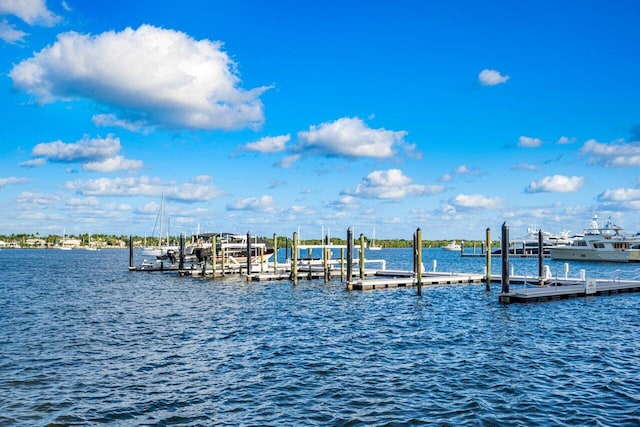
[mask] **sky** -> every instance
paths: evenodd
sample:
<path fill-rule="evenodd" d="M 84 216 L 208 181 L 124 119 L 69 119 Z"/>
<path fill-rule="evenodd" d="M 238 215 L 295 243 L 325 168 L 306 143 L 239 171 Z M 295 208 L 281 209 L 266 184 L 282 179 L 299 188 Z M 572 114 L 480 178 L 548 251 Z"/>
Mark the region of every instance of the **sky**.
<path fill-rule="evenodd" d="M 0 0 L 0 233 L 152 235 L 163 196 L 171 233 L 231 232 L 287 236 L 298 230 L 301 238 L 344 237 L 349 227 L 368 236 L 409 239 L 421 227 L 424 239 L 483 239 L 488 227 L 496 237 L 506 221 L 512 236 L 524 235 L 530 227 L 552 232 L 581 232 L 591 218 L 610 219 L 628 232 L 640 232 L 640 31 L 640 1 L 421 1 L 417 0 L 350 2 L 149 0 L 96 2 L 72 0 Z"/>

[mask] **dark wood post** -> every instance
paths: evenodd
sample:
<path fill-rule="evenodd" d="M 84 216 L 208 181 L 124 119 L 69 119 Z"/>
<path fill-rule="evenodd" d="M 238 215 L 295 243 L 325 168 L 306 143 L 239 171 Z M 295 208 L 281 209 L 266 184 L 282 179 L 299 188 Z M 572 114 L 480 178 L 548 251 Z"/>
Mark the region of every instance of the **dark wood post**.
<path fill-rule="evenodd" d="M 509 232 L 509 226 L 505 221 L 502 226 L 501 256 L 502 260 L 502 294 L 508 294 L 509 292 Z M 508 297 L 504 297 L 506 298 L 506 302 L 508 302 Z"/>
<path fill-rule="evenodd" d="M 353 231 L 351 227 L 347 231 L 347 252 L 346 279 L 348 289 L 351 285 L 352 280 L 353 254 Z"/>
<path fill-rule="evenodd" d="M 131 234 L 129 237 L 129 270 L 134 270 L 134 263 L 133 258 L 134 260 L 133 251 L 133 237 Z"/>
<path fill-rule="evenodd" d="M 252 273 L 252 258 L 251 236 L 250 232 L 247 232 L 246 243 L 247 263 L 246 267 L 247 271 L 247 276 L 250 276 Z"/>

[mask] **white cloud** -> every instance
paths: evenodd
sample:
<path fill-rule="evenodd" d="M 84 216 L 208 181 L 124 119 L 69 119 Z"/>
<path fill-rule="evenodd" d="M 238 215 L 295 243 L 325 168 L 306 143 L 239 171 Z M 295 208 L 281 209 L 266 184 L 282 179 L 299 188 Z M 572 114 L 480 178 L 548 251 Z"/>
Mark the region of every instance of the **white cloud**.
<path fill-rule="evenodd" d="M 120 139 L 110 134 L 105 138 L 91 138 L 86 135 L 79 141 L 75 143 L 66 143 L 59 141 L 37 144 L 32 150 L 32 155 L 39 158 L 24 162 L 20 165 L 25 166 L 33 167 L 42 165 L 47 159 L 54 162 L 84 162 L 82 169 L 84 170 L 98 172 L 113 172 L 123 170 L 135 170 L 143 168 L 143 162 L 139 160 L 129 160 L 120 155 L 115 155 L 121 150 Z"/>
<path fill-rule="evenodd" d="M 570 192 L 574 192 L 580 189 L 584 183 L 584 177 L 576 176 L 572 176 L 570 177 L 562 175 L 555 175 L 553 176 L 548 176 L 536 181 L 531 182 L 529 186 L 524 190 L 529 193 L 548 192 L 560 192 L 565 193 Z"/>
<path fill-rule="evenodd" d="M 287 156 L 286 156 L 279 161 L 275 163 L 275 166 L 286 169 L 288 168 L 292 168 L 299 159 L 300 159 L 301 155 L 299 154 L 295 154 Z"/>
<path fill-rule="evenodd" d="M 124 170 L 126 171 L 131 170 L 137 170 L 143 168 L 143 162 L 139 160 L 132 160 L 126 159 L 122 156 L 117 156 L 98 161 L 85 163 L 82 168 L 84 170 L 98 172 L 112 172 Z"/>
<path fill-rule="evenodd" d="M 47 9 L 45 0 L 0 0 L 0 14 L 9 14 L 17 16 L 29 25 L 33 25 L 52 26 L 59 22 L 61 18 Z"/>
<path fill-rule="evenodd" d="M 576 138 L 574 137 L 561 136 L 556 142 L 556 144 L 561 145 L 571 144 L 576 142 Z"/>
<path fill-rule="evenodd" d="M 27 178 L 9 177 L 5 177 L 7 178 L 0 178 L 0 188 L 1 188 L 7 185 L 23 184 L 31 181 Z"/>
<path fill-rule="evenodd" d="M 60 201 L 58 197 L 54 195 L 40 193 L 28 192 L 21 192 L 16 198 L 16 203 L 23 205 L 26 205 L 21 207 L 29 209 L 36 205 L 40 206 L 49 205 L 58 201 Z"/>
<path fill-rule="evenodd" d="M 44 165 L 46 163 L 46 159 L 44 158 L 35 158 L 37 159 L 33 159 L 25 161 L 21 163 L 20 162 L 20 166 L 25 167 L 36 167 Z"/>
<path fill-rule="evenodd" d="M 167 200 L 172 200 L 186 202 L 198 202 L 207 201 L 223 195 L 223 191 L 211 184 L 205 185 L 191 182 L 179 184 L 172 181 L 167 182 L 160 179 L 146 176 L 141 177 L 107 178 L 102 178 L 90 180 L 84 180 L 68 181 L 65 185 L 65 189 L 75 191 L 84 196 L 137 196 L 160 197 L 163 193 Z"/>
<path fill-rule="evenodd" d="M 351 195 L 363 198 L 374 199 L 403 199 L 409 196 L 420 196 L 440 193 L 445 189 L 441 186 L 436 185 L 430 186 L 416 184 L 412 184 L 412 179 L 404 175 L 402 171 L 398 169 L 391 169 L 387 170 L 377 170 L 369 173 L 357 187 L 353 190 L 344 190 L 343 194 Z"/>
<path fill-rule="evenodd" d="M 268 195 L 264 195 L 258 198 L 252 197 L 243 199 L 227 204 L 227 210 L 245 211 L 249 211 L 267 213 L 272 213 L 276 211 L 276 205 L 274 199 Z"/>
<path fill-rule="evenodd" d="M 75 143 L 65 143 L 59 140 L 54 142 L 37 144 L 32 150 L 32 156 L 45 158 L 51 161 L 57 161 L 68 162 L 94 160 L 99 160 L 111 157 L 115 155 L 120 151 L 121 147 L 119 138 L 109 135 L 105 138 L 90 138 L 86 134 L 81 140 Z"/>
<path fill-rule="evenodd" d="M 479 73 L 478 78 L 481 85 L 486 86 L 492 86 L 504 83 L 510 79 L 510 77 L 501 75 L 499 71 L 488 69 L 484 69 Z"/>
<path fill-rule="evenodd" d="M 137 125 L 195 129 L 237 129 L 245 127 L 257 128 L 264 122 L 263 107 L 259 97 L 268 87 L 245 90 L 238 87 L 240 81 L 235 64 L 222 49 L 222 43 L 206 40 L 196 40 L 181 32 L 142 24 L 138 29 L 127 28 L 120 32 L 109 31 L 98 35 L 87 35 L 71 32 L 60 34 L 56 42 L 15 66 L 9 74 L 16 88 L 32 94 L 42 104 L 59 100 L 90 99 L 113 109 L 118 118 L 111 121 L 114 125 L 120 120 Z"/>
<path fill-rule="evenodd" d="M 126 129 L 133 132 L 137 132 L 141 131 L 145 132 L 148 130 L 144 122 L 140 120 L 136 122 L 118 119 L 115 114 L 96 114 L 92 116 L 92 121 L 96 126 L 109 127 L 117 127 Z"/>
<path fill-rule="evenodd" d="M 521 147 L 528 147 L 533 148 L 541 146 L 543 143 L 542 139 L 525 136 L 520 136 L 518 142 L 518 146 Z"/>
<path fill-rule="evenodd" d="M 640 189 L 618 188 L 620 189 L 608 189 L 604 192 L 598 196 L 598 200 L 601 201 L 628 202 L 626 201 L 640 201 Z"/>
<path fill-rule="evenodd" d="M 28 34 L 15 28 L 16 27 L 10 24 L 5 18 L 0 21 L 0 39 L 10 44 L 16 44 L 24 41 L 24 37 Z"/>
<path fill-rule="evenodd" d="M 501 198 L 497 197 L 492 198 L 477 194 L 459 194 L 449 201 L 450 204 L 459 209 L 492 209 L 500 207 L 504 201 Z"/>
<path fill-rule="evenodd" d="M 407 131 L 390 131 L 383 128 L 377 129 L 369 128 L 361 119 L 345 117 L 332 122 L 326 122 L 316 126 L 310 126 L 309 131 L 302 131 L 298 133 L 299 144 L 296 148 L 303 151 L 310 151 L 322 154 L 351 157 L 389 158 L 395 154 L 394 147 L 398 145 L 403 145 Z"/>
<path fill-rule="evenodd" d="M 519 170 L 536 171 L 541 169 L 540 166 L 532 164 L 524 163 L 519 163 L 521 164 L 512 165 L 511 168 L 513 170 Z"/>
<path fill-rule="evenodd" d="M 272 137 L 264 137 L 257 141 L 248 143 L 240 148 L 243 150 L 248 151 L 253 151 L 263 153 L 274 153 L 284 151 L 286 146 L 286 143 L 290 141 L 291 137 L 289 134 L 285 135 Z"/>
<path fill-rule="evenodd" d="M 598 164 L 602 164 L 608 167 L 636 167 L 640 166 L 640 142 L 623 143 L 619 141 L 611 144 L 601 143 L 591 138 L 584 144 L 581 150 L 581 154 L 588 156 L 591 163 Z"/>

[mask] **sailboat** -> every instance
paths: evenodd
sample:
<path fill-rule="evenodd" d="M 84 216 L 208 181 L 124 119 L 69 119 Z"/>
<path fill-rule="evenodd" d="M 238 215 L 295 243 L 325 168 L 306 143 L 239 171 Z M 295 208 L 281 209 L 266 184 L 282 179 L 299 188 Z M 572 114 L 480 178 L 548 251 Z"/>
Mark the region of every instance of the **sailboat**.
<path fill-rule="evenodd" d="M 161 256 L 165 254 L 170 249 L 178 251 L 178 246 L 171 246 L 168 244 L 169 234 L 167 230 L 167 242 L 163 246 L 163 231 L 164 211 L 165 203 L 164 194 L 162 193 L 161 203 L 157 218 L 156 219 L 156 223 L 154 226 L 154 233 L 155 231 L 155 225 L 159 225 L 158 242 L 158 246 L 146 246 L 142 248 L 142 255 L 149 256 Z"/>
<path fill-rule="evenodd" d="M 60 246 L 57 247 L 57 249 L 62 250 L 70 251 L 72 248 L 69 246 L 65 246 L 66 240 L 66 229 L 63 228 L 63 236 L 60 243 Z"/>
<path fill-rule="evenodd" d="M 375 240 L 375 228 L 373 228 L 373 233 L 371 243 L 368 247 L 369 250 L 380 250 L 382 247 L 378 245 L 376 245 Z"/>

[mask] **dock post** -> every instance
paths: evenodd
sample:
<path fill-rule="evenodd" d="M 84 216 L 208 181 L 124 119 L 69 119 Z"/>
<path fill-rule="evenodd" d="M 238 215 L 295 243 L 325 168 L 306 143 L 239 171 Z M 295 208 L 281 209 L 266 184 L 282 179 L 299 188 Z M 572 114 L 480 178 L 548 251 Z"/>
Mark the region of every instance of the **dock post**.
<path fill-rule="evenodd" d="M 364 249 L 365 241 L 364 234 L 360 233 L 360 246 L 359 261 L 360 279 L 363 280 L 365 279 L 365 253 Z"/>
<path fill-rule="evenodd" d="M 247 273 L 247 277 L 249 277 L 252 273 L 252 253 L 251 236 L 249 231 L 247 232 L 246 243 L 247 265 L 246 264 Z"/>
<path fill-rule="evenodd" d="M 544 254 L 543 239 L 543 233 L 541 228 L 538 232 L 538 272 L 539 284 L 542 285 L 544 284 L 544 278 L 543 274 L 544 268 L 544 262 L 543 258 Z"/>
<path fill-rule="evenodd" d="M 329 280 L 329 257 L 328 240 L 329 240 L 328 236 L 325 236 L 325 238 L 323 248 L 323 253 L 324 275 L 324 281 L 326 284 Z"/>
<path fill-rule="evenodd" d="M 485 281 L 486 287 L 486 291 L 491 291 L 491 229 L 487 227 L 486 232 L 486 274 Z"/>
<path fill-rule="evenodd" d="M 419 227 L 416 231 L 415 237 L 416 247 L 415 245 L 416 268 L 417 292 L 418 296 L 422 296 L 422 232 Z"/>
<path fill-rule="evenodd" d="M 217 259 L 216 236 L 212 235 L 211 239 L 212 243 L 212 278 L 216 278 L 216 269 Z"/>
<path fill-rule="evenodd" d="M 260 248 L 260 273 L 264 273 L 264 248 L 262 245 Z"/>
<path fill-rule="evenodd" d="M 292 251 L 292 266 L 291 273 L 294 286 L 297 285 L 298 281 L 298 236 L 297 232 L 293 232 Z"/>
<path fill-rule="evenodd" d="M 502 226 L 501 257 L 502 261 L 502 274 L 501 278 L 502 284 L 502 294 L 501 301 L 506 303 L 510 303 L 509 297 L 506 295 L 510 293 L 509 288 L 509 227 L 506 221 L 505 221 Z"/>
<path fill-rule="evenodd" d="M 352 291 L 352 275 L 353 253 L 353 231 L 350 226 L 347 231 L 347 256 L 346 275 L 347 289 Z"/>
<path fill-rule="evenodd" d="M 179 246 L 179 269 L 181 272 L 184 268 L 184 262 L 185 242 L 185 238 L 184 233 L 181 233 L 180 237 Z"/>
<path fill-rule="evenodd" d="M 464 241 L 461 241 L 460 246 L 461 248 L 460 251 L 462 257 L 464 255 L 464 251 L 465 247 Z"/>
<path fill-rule="evenodd" d="M 277 234 L 274 233 L 273 238 L 273 248 L 274 252 L 273 256 L 274 256 L 273 262 L 273 266 L 274 274 L 277 274 L 277 257 L 278 251 Z"/>
<path fill-rule="evenodd" d="M 133 258 L 134 260 L 133 253 L 133 237 L 131 234 L 129 237 L 129 270 L 133 270 L 134 268 L 134 263 Z"/>
<path fill-rule="evenodd" d="M 340 248 L 340 262 L 341 278 L 341 282 L 344 282 L 345 277 L 344 262 L 344 248 Z"/>

